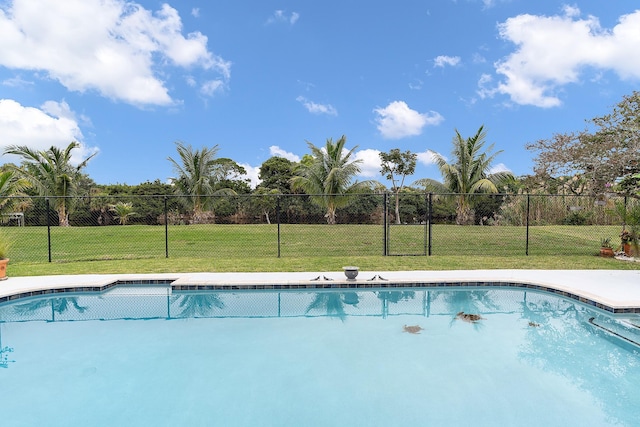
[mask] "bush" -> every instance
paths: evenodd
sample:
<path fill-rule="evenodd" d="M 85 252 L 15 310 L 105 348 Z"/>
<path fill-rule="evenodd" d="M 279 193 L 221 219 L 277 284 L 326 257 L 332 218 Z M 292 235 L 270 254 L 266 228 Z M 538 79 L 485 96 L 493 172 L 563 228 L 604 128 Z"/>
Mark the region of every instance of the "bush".
<path fill-rule="evenodd" d="M 563 219 L 563 225 L 586 225 L 588 222 L 589 218 L 589 214 L 585 213 L 577 212 L 572 212 Z"/>

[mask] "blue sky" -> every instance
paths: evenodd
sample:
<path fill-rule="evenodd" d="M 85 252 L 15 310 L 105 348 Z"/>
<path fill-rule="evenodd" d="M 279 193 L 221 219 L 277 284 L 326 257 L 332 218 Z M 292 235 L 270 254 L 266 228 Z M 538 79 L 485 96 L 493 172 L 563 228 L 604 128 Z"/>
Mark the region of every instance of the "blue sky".
<path fill-rule="evenodd" d="M 0 1 L 0 149 L 16 144 L 45 150 L 53 144 L 64 148 L 74 139 L 82 144 L 81 157 L 97 152 L 85 171 L 99 184 L 136 184 L 157 179 L 165 181 L 174 175 L 168 156 L 176 157 L 175 140 L 197 147 L 219 145 L 218 157 L 229 157 L 245 167 L 255 185 L 260 164 L 275 154 L 297 161 L 309 151 L 305 141 L 319 145 L 346 134 L 348 149 L 357 146 L 356 156 L 363 161 L 361 179 L 380 179 L 378 152 L 398 148 L 419 154 L 418 169 L 407 181 L 440 176 L 431 161 L 430 151 L 449 156 L 455 128 L 466 138 L 484 124 L 488 132 L 487 142 L 502 151 L 494 167 L 522 175 L 532 173 L 532 155 L 524 145 L 555 133 L 584 129 L 585 120 L 605 113 L 640 84 L 640 6 L 628 1 L 479 0 L 311 1 L 231 0 L 145 1 L 93 0 L 5 0 Z M 18 162 L 5 154 L 0 162 Z"/>

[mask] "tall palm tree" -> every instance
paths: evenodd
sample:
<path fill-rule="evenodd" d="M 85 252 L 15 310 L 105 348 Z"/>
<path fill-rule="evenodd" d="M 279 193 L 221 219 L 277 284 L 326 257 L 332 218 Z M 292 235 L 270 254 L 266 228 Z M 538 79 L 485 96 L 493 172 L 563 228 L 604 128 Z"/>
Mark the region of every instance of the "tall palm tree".
<path fill-rule="evenodd" d="M 176 192 L 183 194 L 189 195 L 193 206 L 193 214 L 194 222 L 200 222 L 207 203 L 207 197 L 215 194 L 230 193 L 235 193 L 227 189 L 215 191 L 215 184 L 219 179 L 221 163 L 216 157 L 219 147 L 216 145 L 210 148 L 204 147 L 199 150 L 195 150 L 191 145 L 187 145 L 180 141 L 176 141 L 175 143 L 180 158 L 179 162 L 170 157 L 168 159 L 173 165 L 178 176 L 170 179 L 176 187 Z"/>
<path fill-rule="evenodd" d="M 29 183 L 26 179 L 19 177 L 16 171 L 12 170 L 8 170 L 0 172 L 0 212 L 4 212 L 8 210 L 13 209 L 14 205 L 18 204 L 16 200 L 11 197 L 13 196 L 27 196 L 22 192 L 29 187 Z"/>
<path fill-rule="evenodd" d="M 354 177 L 359 173 L 361 160 L 351 160 L 357 146 L 349 151 L 345 150 L 346 138 L 344 134 L 335 144 L 331 138 L 327 139 L 325 147 L 320 148 L 309 142 L 307 143 L 312 152 L 311 160 L 308 165 L 302 164 L 298 175 L 291 179 L 293 189 L 302 190 L 310 196 L 312 202 L 326 210 L 326 216 L 328 224 L 336 224 L 336 210 L 352 203 L 354 194 L 361 193 L 372 188 L 374 181 L 353 182 Z"/>
<path fill-rule="evenodd" d="M 443 178 L 443 183 L 430 179 L 417 180 L 414 185 L 424 186 L 425 190 L 437 193 L 455 193 L 457 201 L 456 210 L 456 223 L 460 225 L 469 223 L 473 219 L 471 201 L 469 195 L 475 193 L 498 193 L 500 186 L 506 184 L 508 180 L 513 179 L 511 171 L 505 171 L 494 173 L 489 173 L 493 161 L 501 151 L 490 153 L 493 149 L 493 144 L 484 151 L 486 132 L 482 125 L 475 135 L 466 139 L 456 130 L 456 134 L 452 142 L 454 146 L 452 154 L 454 162 L 450 163 L 439 153 L 432 153 L 436 164 Z"/>
<path fill-rule="evenodd" d="M 58 213 L 59 226 L 69 226 L 70 198 L 77 194 L 78 182 L 81 177 L 81 171 L 97 153 L 92 154 L 83 161 L 74 166 L 71 162 L 73 150 L 81 146 L 78 142 L 73 141 L 64 149 L 53 146 L 47 150 L 34 150 L 26 146 L 19 146 L 15 145 L 7 147 L 3 153 L 21 156 L 27 164 L 19 168 L 14 166 L 14 170 L 32 186 L 37 189 L 40 195 L 54 197 L 53 202 Z"/>

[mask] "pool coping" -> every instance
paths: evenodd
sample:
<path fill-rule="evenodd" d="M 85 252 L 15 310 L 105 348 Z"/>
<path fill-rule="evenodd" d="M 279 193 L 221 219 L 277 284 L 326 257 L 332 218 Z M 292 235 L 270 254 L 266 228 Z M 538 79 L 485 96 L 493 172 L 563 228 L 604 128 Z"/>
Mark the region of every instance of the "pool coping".
<path fill-rule="evenodd" d="M 102 292 L 122 284 L 150 285 L 170 284 L 174 291 L 247 290 L 345 289 L 414 288 L 437 287 L 500 287 L 530 289 L 554 294 L 572 299 L 615 314 L 640 313 L 640 271 L 636 270 L 464 270 L 422 271 L 360 271 L 356 280 L 347 280 L 342 271 L 338 272 L 201 273 L 122 274 L 67 275 L 14 277 L 0 283 L 0 303 L 31 297 L 63 293 L 92 292 Z"/>

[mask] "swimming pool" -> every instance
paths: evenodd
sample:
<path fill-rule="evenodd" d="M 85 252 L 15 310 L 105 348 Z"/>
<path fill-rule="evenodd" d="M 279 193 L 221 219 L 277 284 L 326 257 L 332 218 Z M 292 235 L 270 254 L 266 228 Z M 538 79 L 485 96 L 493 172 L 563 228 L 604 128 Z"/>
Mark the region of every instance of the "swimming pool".
<path fill-rule="evenodd" d="M 638 316 L 614 317 L 574 300 L 534 290 L 497 288 L 458 289 L 434 288 L 182 292 L 161 286 L 117 286 L 97 295 L 69 294 L 24 299 L 0 306 L 0 364 L 0 415 L 3 425 L 133 425 L 331 426 L 446 425 L 591 426 L 634 425 L 640 417 L 640 368 Z M 476 323 L 457 314 L 461 312 L 482 316 Z"/>

